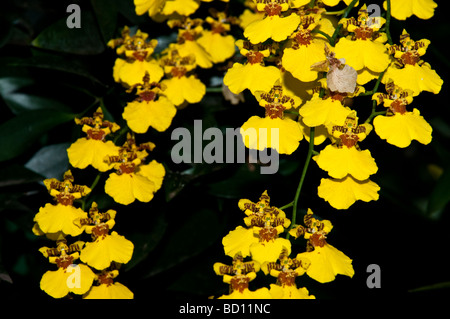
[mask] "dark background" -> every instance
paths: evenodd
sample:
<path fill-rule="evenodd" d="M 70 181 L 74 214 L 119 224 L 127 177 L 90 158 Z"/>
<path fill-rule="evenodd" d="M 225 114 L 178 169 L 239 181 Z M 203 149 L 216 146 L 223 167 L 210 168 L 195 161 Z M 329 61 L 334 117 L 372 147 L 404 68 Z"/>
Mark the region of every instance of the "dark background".
<path fill-rule="evenodd" d="M 37 250 L 52 244 L 49 240 L 32 235 L 33 218 L 40 208 L 52 199 L 41 182 L 45 177 L 61 178 L 68 165 L 65 149 L 81 135 L 81 128 L 65 118 L 64 114 L 80 114 L 91 106 L 88 115 L 100 104 L 107 110 L 106 117 L 124 125 L 121 115 L 126 102 L 133 98 L 111 78 L 116 53 L 105 45 L 110 38 L 118 37 L 123 26 L 136 26 L 163 44 L 175 37 L 165 23 L 157 24 L 147 16 L 135 16 L 132 0 L 52 1 L 4 2 L 0 15 L 0 141 L 2 154 L 0 165 L 0 291 L 12 299 L 33 300 L 52 299 L 39 289 L 40 278 L 48 269 L 54 269 Z M 430 300 L 449 294 L 450 280 L 448 256 L 449 235 L 450 163 L 450 140 L 448 78 L 449 62 L 447 44 L 450 32 L 444 1 L 436 1 L 439 5 L 433 18 L 426 21 L 413 17 L 404 22 L 391 19 L 391 33 L 395 44 L 404 27 L 415 41 L 426 37 L 432 41 L 424 58 L 445 82 L 439 95 L 422 92 L 409 108 L 417 107 L 433 127 L 433 140 L 427 147 L 414 141 L 407 149 L 399 149 L 381 140 L 373 132 L 360 146 L 370 150 L 380 170 L 372 179 L 381 186 L 379 201 L 368 203 L 358 202 L 345 211 L 335 210 L 317 196 L 317 186 L 325 175 L 312 160 L 299 201 L 300 214 L 310 208 L 321 218 L 332 220 L 334 227 L 327 241 L 352 258 L 355 271 L 353 279 L 339 275 L 333 283 L 320 284 L 304 276 L 297 280 L 298 286 L 306 286 L 312 294 L 321 299 L 389 299 L 404 298 Z M 178 126 L 192 129 L 194 119 L 203 119 L 203 127 L 238 128 L 252 115 L 263 115 L 252 95 L 246 95 L 246 103 L 235 106 L 224 100 L 220 93 L 208 93 L 202 102 L 179 110 L 170 128 L 162 134 L 150 129 L 147 134 L 137 136 L 138 142 L 153 141 L 157 146 L 151 157 L 163 163 L 168 170 L 163 187 L 149 204 L 137 202 L 127 206 L 119 205 L 101 191 L 108 174 L 103 174 L 98 187 L 88 200 L 98 202 L 101 209 L 117 209 L 115 230 L 135 243 L 133 259 L 123 267 L 117 280 L 131 289 L 137 300 L 147 301 L 151 297 L 180 300 L 202 300 L 210 296 L 217 297 L 228 292 L 228 287 L 213 271 L 213 262 L 231 263 L 231 258 L 224 256 L 221 239 L 242 222 L 244 215 L 237 207 L 239 198 L 247 198 L 256 202 L 263 191 L 267 189 L 274 206 L 280 207 L 293 200 L 308 146 L 304 140 L 297 151 L 290 156 L 280 156 L 280 172 L 275 175 L 259 175 L 259 166 L 250 164 L 212 164 L 176 165 L 171 161 L 170 151 L 175 142 L 170 139 L 171 131 Z M 79 3 L 82 13 L 82 29 L 65 29 L 66 9 L 69 3 Z M 381 289 L 369 289 L 366 284 L 367 268 L 371 263 L 381 266 Z M 90 185 L 98 173 L 94 170 L 72 170 L 76 184 Z M 359 97 L 353 102 L 361 119 L 369 116 L 371 107 L 370 97 Z M 212 87 L 211 76 L 223 76 L 224 64 L 210 70 L 198 70 L 198 75 L 208 87 Z M 252 290 L 274 282 L 274 278 L 260 274 L 250 286 Z M 205 16 L 207 7 L 224 8 L 225 3 L 203 3 L 195 16 Z M 305 250 L 305 241 L 297 240 L 293 247 L 294 254 Z M 243 7 L 233 2 L 232 12 L 239 13 Z M 442 169 L 443 175 L 436 175 L 433 166 Z M 374 86 L 372 81 L 364 87 L 369 90 Z M 239 37 L 239 29 L 233 28 L 233 33 Z M 291 217 L 291 209 L 286 209 L 287 216 Z"/>

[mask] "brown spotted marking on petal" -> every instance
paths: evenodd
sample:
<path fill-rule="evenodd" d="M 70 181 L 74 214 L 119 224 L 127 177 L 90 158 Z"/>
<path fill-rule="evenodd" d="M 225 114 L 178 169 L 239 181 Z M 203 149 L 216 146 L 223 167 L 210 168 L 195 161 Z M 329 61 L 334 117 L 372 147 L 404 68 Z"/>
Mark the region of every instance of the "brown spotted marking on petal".
<path fill-rule="evenodd" d="M 260 230 L 259 233 L 260 241 L 264 242 L 268 242 L 276 239 L 278 235 L 276 228 L 272 227 L 268 226 L 270 227 L 265 227 Z"/>
<path fill-rule="evenodd" d="M 354 31 L 356 40 L 357 39 L 364 40 L 371 40 L 374 32 L 373 29 L 367 26 L 362 26 L 358 28 L 357 27 Z"/>
<path fill-rule="evenodd" d="M 264 56 L 262 53 L 255 51 L 251 51 L 246 54 L 246 58 L 247 57 L 249 63 L 252 64 L 262 63 L 263 61 Z"/>
<path fill-rule="evenodd" d="M 118 171 L 119 175 L 123 173 L 128 174 L 134 173 L 136 168 L 136 165 L 133 163 L 125 163 L 121 164 Z"/>
<path fill-rule="evenodd" d="M 106 224 L 100 224 L 102 225 L 94 226 L 92 229 L 92 233 L 94 240 L 95 240 L 99 238 L 103 239 L 108 235 L 109 231 L 109 226 Z"/>
<path fill-rule="evenodd" d="M 403 64 L 415 65 L 416 64 L 420 61 L 420 57 L 418 53 L 415 51 L 409 51 L 405 53 L 400 57 L 400 59 Z"/>
<path fill-rule="evenodd" d="M 311 244 L 315 247 L 323 247 L 326 243 L 326 238 L 325 234 L 320 232 L 313 233 L 309 240 Z"/>
<path fill-rule="evenodd" d="M 222 34 L 226 32 L 227 31 L 223 24 L 219 22 L 214 22 L 211 27 L 211 30 L 212 34 Z"/>
<path fill-rule="evenodd" d="M 244 275 L 237 275 L 232 278 L 230 284 L 231 291 L 238 291 L 242 293 L 245 289 L 248 289 L 250 278 Z"/>
<path fill-rule="evenodd" d="M 181 66 L 176 66 L 171 69 L 171 74 L 173 77 L 177 77 L 179 78 L 183 77 L 187 73 L 187 69 L 185 67 Z"/>
<path fill-rule="evenodd" d="M 294 37 L 294 42 L 295 42 L 293 46 L 294 49 L 298 49 L 299 45 L 303 45 L 307 46 L 312 43 L 313 39 L 310 30 L 299 30 Z"/>
<path fill-rule="evenodd" d="M 139 100 L 147 102 L 154 101 L 156 97 L 156 93 L 153 91 L 144 91 L 139 94 Z"/>
<path fill-rule="evenodd" d="M 57 195 L 56 194 L 56 199 L 57 203 L 61 204 L 65 206 L 72 206 L 74 199 L 75 199 L 74 196 L 68 193 L 65 193 L 63 192 Z"/>
<path fill-rule="evenodd" d="M 113 284 L 113 278 L 107 273 L 98 276 L 98 282 L 101 284 L 107 284 L 105 285 L 109 286 Z"/>
<path fill-rule="evenodd" d="M 66 255 L 55 259 L 57 266 L 60 268 L 66 269 L 73 263 L 74 257 Z"/>
<path fill-rule="evenodd" d="M 282 105 L 278 103 L 271 103 L 265 105 L 265 115 L 266 117 L 270 117 L 272 119 L 278 118 L 283 119 L 283 113 L 286 108 Z"/>
<path fill-rule="evenodd" d="M 141 51 L 137 50 L 139 51 L 134 51 L 132 55 L 136 60 L 141 61 L 141 62 L 145 60 L 148 54 L 148 52 L 146 51 Z"/>
<path fill-rule="evenodd" d="M 390 108 L 394 113 L 398 113 L 402 114 L 406 113 L 406 104 L 401 100 L 403 99 L 397 99 L 391 103 Z"/>
<path fill-rule="evenodd" d="M 352 134 L 352 135 L 343 134 L 340 136 L 341 144 L 347 146 L 347 148 L 350 148 L 356 145 L 359 138 L 357 135 Z"/>
<path fill-rule="evenodd" d="M 281 15 L 282 9 L 281 5 L 271 2 L 265 5 L 267 6 L 264 7 L 264 11 L 268 17 L 269 16 Z"/>
<path fill-rule="evenodd" d="M 278 276 L 277 280 L 281 286 L 296 286 L 295 281 L 295 280 L 298 275 L 296 272 L 290 269 L 287 270 L 283 271 L 278 275 Z"/>
<path fill-rule="evenodd" d="M 87 131 L 87 139 L 100 140 L 104 140 L 104 139 L 106 135 L 105 131 L 101 130 L 103 129 L 97 129 L 93 128 L 88 130 Z"/>

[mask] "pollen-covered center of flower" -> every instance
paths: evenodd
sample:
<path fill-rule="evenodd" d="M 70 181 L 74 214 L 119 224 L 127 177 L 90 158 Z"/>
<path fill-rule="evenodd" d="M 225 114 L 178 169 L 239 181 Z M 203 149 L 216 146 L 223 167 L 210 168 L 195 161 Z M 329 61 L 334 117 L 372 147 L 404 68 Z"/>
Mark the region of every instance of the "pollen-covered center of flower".
<path fill-rule="evenodd" d="M 264 62 L 263 61 L 264 55 L 261 53 L 257 51 L 249 51 L 246 55 L 247 59 L 250 64 L 255 64 Z"/>
<path fill-rule="evenodd" d="M 248 289 L 250 278 L 244 275 L 236 275 L 231 279 L 230 284 L 232 291 L 238 291 L 242 293 L 245 289 Z"/>
<path fill-rule="evenodd" d="M 356 39 L 365 40 L 371 40 L 374 32 L 374 30 L 366 25 L 362 25 L 354 30 L 355 37 Z"/>
<path fill-rule="evenodd" d="M 347 93 L 339 92 L 335 91 L 331 91 L 330 94 L 331 99 L 342 102 L 348 95 Z M 325 96 L 324 98 L 326 98 Z"/>
<path fill-rule="evenodd" d="M 277 279 L 281 286 L 295 286 L 295 280 L 298 275 L 296 272 L 291 269 L 286 269 L 288 270 L 284 270 L 279 274 Z"/>
<path fill-rule="evenodd" d="M 73 257 L 69 255 L 64 255 L 55 259 L 56 265 L 60 268 L 66 269 L 73 263 L 74 257 Z"/>
<path fill-rule="evenodd" d="M 281 15 L 282 10 L 282 6 L 277 3 L 273 2 L 269 2 L 264 8 L 264 11 L 268 17 L 269 16 Z"/>
<path fill-rule="evenodd" d="M 65 206 L 70 206 L 72 205 L 75 198 L 74 196 L 67 192 L 61 192 L 60 194 L 56 195 L 56 199 L 57 203 L 61 204 Z"/>
<path fill-rule="evenodd" d="M 420 62 L 420 56 L 424 54 L 424 51 L 420 53 L 418 50 L 425 47 L 427 44 L 423 41 L 413 41 L 407 33 L 403 33 L 400 37 L 400 41 L 401 45 L 395 45 L 395 44 L 388 48 L 388 52 L 391 54 L 397 54 L 401 53 L 399 60 L 404 65 L 408 64 L 410 65 L 414 65 Z"/>
<path fill-rule="evenodd" d="M 307 46 L 312 43 L 313 39 L 310 30 L 306 29 L 302 29 L 296 33 L 294 37 L 295 44 L 294 45 L 294 49 L 298 48 L 299 45 L 302 45 Z"/>
<path fill-rule="evenodd" d="M 106 224 L 104 223 L 93 227 L 92 230 L 92 234 L 95 240 L 99 238 L 103 240 L 108 234 L 109 232 L 109 226 Z"/>
<path fill-rule="evenodd" d="M 403 100 L 405 99 L 398 99 L 394 101 L 393 101 L 390 106 L 389 105 L 391 111 L 395 114 L 397 113 L 402 114 L 406 113 L 406 107 L 407 103 Z"/>
<path fill-rule="evenodd" d="M 183 66 L 176 66 L 171 69 L 171 74 L 173 77 L 177 77 L 179 78 L 183 77 L 187 73 L 187 69 Z"/>
<path fill-rule="evenodd" d="M 405 64 L 414 65 L 420 61 L 420 55 L 416 52 L 418 51 L 412 50 L 414 51 L 408 51 L 401 55 L 400 59 L 404 65 Z"/>
<path fill-rule="evenodd" d="M 348 148 L 350 148 L 356 145 L 359 139 L 359 138 L 357 135 L 353 134 L 342 134 L 340 137 L 340 138 L 342 145 L 344 145 Z"/>
<path fill-rule="evenodd" d="M 145 101 L 147 102 L 154 101 L 156 97 L 157 94 L 153 91 L 149 90 L 147 90 L 140 93 L 139 92 L 139 97 L 141 101 Z"/>
<path fill-rule="evenodd" d="M 148 54 L 148 51 L 144 50 L 136 50 L 138 51 L 134 51 L 132 55 L 136 60 L 141 61 L 141 62 L 145 60 Z"/>
<path fill-rule="evenodd" d="M 184 43 L 186 41 L 194 41 L 196 37 L 196 32 L 192 30 L 187 30 L 181 33 L 179 38 L 178 41 L 180 44 Z"/>
<path fill-rule="evenodd" d="M 311 244 L 315 247 L 323 247 L 326 243 L 326 233 L 319 231 L 320 232 L 315 232 L 309 239 Z"/>
<path fill-rule="evenodd" d="M 107 272 L 106 274 L 98 275 L 98 279 L 96 280 L 100 283 L 98 284 L 104 284 L 108 286 L 112 285 L 113 283 L 113 279 Z"/>
<path fill-rule="evenodd" d="M 269 226 L 262 228 L 259 232 L 260 243 L 261 242 L 267 242 L 275 240 L 278 236 L 278 233 L 276 228 Z"/>
<path fill-rule="evenodd" d="M 87 130 L 87 139 L 100 140 L 104 140 L 105 136 L 106 136 L 106 132 L 101 129 L 96 128 L 92 128 L 92 129 Z"/>
<path fill-rule="evenodd" d="M 212 34 L 221 34 L 227 31 L 223 23 L 219 22 L 214 22 L 211 26 L 211 30 Z"/>
<path fill-rule="evenodd" d="M 270 117 L 272 119 L 278 118 L 283 119 L 283 113 L 286 108 L 281 104 L 279 103 L 270 103 L 265 105 L 265 115 L 266 117 Z"/>
<path fill-rule="evenodd" d="M 120 164 L 118 172 L 120 174 L 126 173 L 124 174 L 130 174 L 135 172 L 136 167 L 135 163 L 125 162 L 127 163 L 124 163 Z"/>

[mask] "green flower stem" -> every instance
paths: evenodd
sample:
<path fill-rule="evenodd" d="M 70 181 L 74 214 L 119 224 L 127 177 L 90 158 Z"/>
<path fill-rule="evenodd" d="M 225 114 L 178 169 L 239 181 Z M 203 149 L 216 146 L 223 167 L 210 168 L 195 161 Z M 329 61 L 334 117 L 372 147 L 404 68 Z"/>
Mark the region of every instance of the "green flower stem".
<path fill-rule="evenodd" d="M 375 85 L 374 84 L 374 88 L 370 91 L 365 92 L 358 95 L 359 96 L 366 96 L 375 94 L 378 90 L 378 88 L 384 75 L 387 70 L 387 67 L 379 76 Z"/>
<path fill-rule="evenodd" d="M 102 174 L 103 173 L 98 173 L 96 177 L 90 187 L 91 191 L 91 193 L 94 188 L 95 188 L 99 181 Z"/>
<path fill-rule="evenodd" d="M 371 113 L 364 123 L 370 123 L 375 116 L 380 115 L 386 114 L 386 111 L 376 111 L 376 107 L 377 105 L 376 100 L 373 100 L 372 103 L 372 111 Z M 387 67 L 379 76 L 373 90 L 361 94 L 358 96 L 365 96 L 372 95 L 376 93 L 377 93 L 379 85 L 384 75 L 387 70 Z"/>
<path fill-rule="evenodd" d="M 388 41 L 388 42 L 391 46 L 393 43 L 390 32 L 390 28 L 391 12 L 391 1 L 389 0 L 387 0 L 387 10 L 386 17 L 385 30 Z"/>
<path fill-rule="evenodd" d="M 330 44 L 333 40 L 329 35 L 324 32 L 320 30 L 313 30 L 310 32 L 315 33 L 317 33 L 323 35 L 329 42 Z"/>
<path fill-rule="evenodd" d="M 305 178 L 307 170 L 308 170 L 309 163 L 312 157 L 314 149 L 314 141 L 315 129 L 313 126 L 310 130 L 310 139 L 308 151 L 305 163 L 303 169 L 299 184 L 297 188 L 297 189 L 293 203 L 293 211 L 290 230 L 296 223 L 296 220 L 298 201 Z M 289 239 L 290 235 L 288 232 L 286 238 Z"/>
<path fill-rule="evenodd" d="M 382 115 L 386 114 L 386 111 L 380 111 L 376 112 L 376 102 L 374 99 L 372 107 L 372 111 L 371 113 L 364 123 L 370 123 L 374 117 L 379 116 L 377 115 Z"/>
<path fill-rule="evenodd" d="M 94 98 L 94 100 L 86 109 L 79 113 L 75 115 L 75 118 L 82 118 L 86 113 L 91 111 L 94 107 L 96 107 L 100 106 L 100 107 L 104 105 L 103 98 L 101 97 L 97 97 L 93 96 Z"/>
<path fill-rule="evenodd" d="M 90 187 L 89 187 L 91 191 L 90 192 L 89 194 L 82 199 L 76 200 L 77 203 L 78 201 L 81 205 L 81 209 L 84 211 L 85 211 L 86 201 L 89 196 L 90 195 L 91 195 L 94 189 L 98 183 L 102 175 L 102 173 L 98 173 L 96 176 L 96 177 Z"/>
<path fill-rule="evenodd" d="M 129 126 L 125 126 L 123 127 L 119 130 L 117 134 L 113 139 L 113 143 L 116 144 L 119 139 L 124 135 L 130 131 L 131 130 L 127 127 Z"/>
<path fill-rule="evenodd" d="M 335 30 L 335 31 L 332 37 L 331 38 L 330 45 L 334 47 L 335 45 L 336 40 L 340 32 L 341 27 L 342 29 L 343 24 L 339 24 Z M 351 10 L 356 4 L 359 0 L 353 0 L 345 10 L 341 18 L 342 19 L 347 17 Z"/>
<path fill-rule="evenodd" d="M 345 11 L 347 9 L 341 9 L 343 10 L 335 11 L 327 11 L 323 13 L 326 15 L 342 15 Z"/>
<path fill-rule="evenodd" d="M 298 111 L 290 110 L 285 110 L 284 113 L 292 114 L 297 115 L 299 115 L 299 112 Z"/>
<path fill-rule="evenodd" d="M 285 209 L 293 206 L 294 202 L 293 201 L 279 208 L 280 210 L 284 210 Z"/>

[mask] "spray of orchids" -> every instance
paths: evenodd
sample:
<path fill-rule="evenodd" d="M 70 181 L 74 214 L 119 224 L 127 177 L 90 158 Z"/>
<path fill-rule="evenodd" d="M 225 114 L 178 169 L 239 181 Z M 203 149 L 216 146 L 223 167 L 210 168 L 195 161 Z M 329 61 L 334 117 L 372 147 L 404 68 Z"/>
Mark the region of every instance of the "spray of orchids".
<path fill-rule="evenodd" d="M 271 205 L 269 194 L 263 189 L 258 202 L 242 198 L 237 205 L 243 213 L 243 224 L 230 231 L 222 240 L 225 255 L 232 258 L 231 265 L 218 262 L 211 268 L 230 288 L 229 293 L 218 298 L 315 298 L 306 287 L 299 286 L 297 277 L 306 275 L 321 283 L 333 281 L 337 275 L 354 276 L 352 259 L 329 243 L 327 237 L 333 227 L 332 221 L 320 219 L 320 213 L 304 207 L 303 223 L 297 223 L 298 201 L 311 159 L 329 176 L 321 179 L 316 193 L 334 209 L 346 210 L 357 201 L 377 201 L 380 188 L 371 178 L 378 170 L 376 162 L 364 141 L 369 134 L 375 134 L 383 141 L 401 148 L 408 147 L 413 140 L 426 145 L 432 140 L 432 129 L 417 108 L 408 109 L 414 98 L 423 92 L 439 93 L 443 82 L 431 65 L 422 59 L 430 43 L 427 39 L 418 40 L 406 30 L 393 37 L 389 28 L 391 18 L 403 20 L 414 14 L 423 20 L 432 17 L 436 4 L 432 1 L 423 4 L 426 10 L 415 11 L 414 1 L 386 0 L 382 16 L 369 15 L 365 1 L 343 0 L 346 6 L 340 12 L 329 9 L 342 3 L 337 0 L 258 0 L 245 2 L 245 9 L 237 16 L 229 16 L 230 10 L 210 10 L 210 17 L 191 18 L 200 6 L 211 6 L 210 1 L 186 0 L 134 0 L 136 13 L 160 23 L 165 23 L 176 33 L 176 40 L 156 55 L 157 41 L 141 30 L 123 27 L 120 37 L 107 43 L 118 54 L 113 69 L 113 79 L 136 98 L 125 105 L 123 112 L 124 128 L 106 120 L 101 107 L 92 116 L 74 120 L 87 136 L 75 141 L 67 150 L 71 166 L 80 170 L 92 165 L 99 172 L 89 187 L 74 184 L 75 177 L 68 170 L 61 181 L 51 179 L 43 181 L 56 204 L 46 204 L 35 217 L 34 233 L 46 236 L 55 243 L 50 248 L 44 247 L 39 251 L 58 268 L 43 274 L 40 288 L 54 298 L 77 295 L 87 298 L 133 298 L 133 292 L 115 280 L 121 265 L 130 261 L 134 244 L 114 231 L 116 211 L 109 209 L 102 213 L 94 201 L 85 212 L 90 193 L 97 187 L 101 175 L 107 176 L 103 191 L 121 205 L 129 205 L 135 201 L 150 202 L 162 185 L 166 172 L 162 163 L 147 158 L 156 145 L 148 141 L 137 143 L 139 136 L 151 128 L 159 132 L 167 131 L 179 109 L 201 101 L 207 92 L 206 86 L 196 75 L 197 70 L 211 69 L 218 65 L 223 72 L 224 96 L 236 103 L 242 102 L 242 92 L 251 93 L 263 110 L 242 123 L 242 129 L 279 129 L 278 145 L 270 145 L 271 138 L 257 135 L 243 141 L 248 148 L 274 148 L 279 154 L 291 155 L 303 142 L 309 145 L 299 183 L 291 202 L 279 208 Z M 250 287 L 250 282 L 262 274 L 276 278 L 270 287 Z M 368 117 L 361 114 L 360 96 L 372 96 Z M 305 250 L 293 251 L 292 241 L 300 237 L 306 240 Z M 232 36 L 234 28 L 242 38 Z M 385 92 L 379 92 L 380 84 L 384 84 Z M 88 234 L 91 240 L 78 240 Z M 229 0 L 226 8 L 237 4 Z M 72 277 L 75 272 L 81 280 Z"/>

